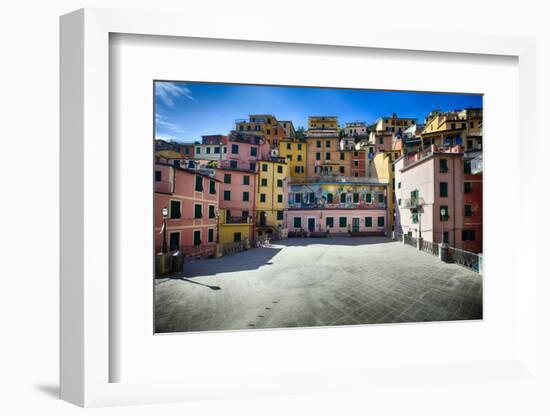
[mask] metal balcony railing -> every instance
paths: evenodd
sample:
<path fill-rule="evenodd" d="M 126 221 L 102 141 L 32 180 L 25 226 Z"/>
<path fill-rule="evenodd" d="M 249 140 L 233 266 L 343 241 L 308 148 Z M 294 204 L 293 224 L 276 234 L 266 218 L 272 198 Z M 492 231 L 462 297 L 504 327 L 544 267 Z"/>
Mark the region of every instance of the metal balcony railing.
<path fill-rule="evenodd" d="M 425 203 L 424 199 L 421 197 L 416 197 L 414 198 L 408 198 L 403 201 L 403 207 L 407 209 L 413 209 L 413 210 L 421 208 Z"/>

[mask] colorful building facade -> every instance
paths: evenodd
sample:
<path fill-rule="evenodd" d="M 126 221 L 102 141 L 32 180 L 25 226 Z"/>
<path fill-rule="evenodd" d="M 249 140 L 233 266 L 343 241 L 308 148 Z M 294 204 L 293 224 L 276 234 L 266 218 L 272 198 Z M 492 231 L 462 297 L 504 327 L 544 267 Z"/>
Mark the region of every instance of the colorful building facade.
<path fill-rule="evenodd" d="M 214 255 L 216 243 L 219 182 L 214 178 L 189 170 L 170 165 L 155 164 L 155 252 L 170 252 L 179 250 L 187 256 L 199 256 L 203 257 Z M 167 210 L 166 227 L 164 227 L 163 209 Z"/>
<path fill-rule="evenodd" d="M 465 230 L 464 177 L 464 163 L 462 150 L 460 146 L 441 148 L 432 144 L 431 148 L 411 156 L 400 157 L 395 163 L 395 173 L 397 206 L 396 211 L 396 231 L 422 238 L 427 241 L 438 243 L 447 243 L 453 247 L 461 249 L 472 249 L 473 245 L 468 242 L 468 236 Z"/>
<path fill-rule="evenodd" d="M 235 233 L 239 233 L 238 238 L 247 238 L 252 242 L 254 239 L 254 231 L 255 225 L 253 220 L 256 209 L 255 191 L 256 187 L 257 173 L 252 170 L 246 170 L 227 168 L 217 168 L 214 175 L 219 182 L 219 208 L 224 210 L 223 215 L 219 215 L 219 240 L 223 243 L 237 241 Z"/>
<path fill-rule="evenodd" d="M 260 236 L 267 234 L 279 233 L 283 229 L 284 221 L 284 211 L 286 207 L 286 183 L 288 176 L 288 165 L 284 158 L 270 158 L 272 159 L 259 161 L 256 191 L 256 223 L 257 235 Z"/>
<path fill-rule="evenodd" d="M 366 178 L 343 178 L 338 182 L 324 182 L 321 177 L 303 179 L 292 178 L 288 188 L 288 204 L 286 222 L 289 232 L 298 232 L 303 231 L 336 234 L 361 233 L 376 235 L 386 234 L 387 220 L 387 183 L 380 181 L 373 181 Z"/>

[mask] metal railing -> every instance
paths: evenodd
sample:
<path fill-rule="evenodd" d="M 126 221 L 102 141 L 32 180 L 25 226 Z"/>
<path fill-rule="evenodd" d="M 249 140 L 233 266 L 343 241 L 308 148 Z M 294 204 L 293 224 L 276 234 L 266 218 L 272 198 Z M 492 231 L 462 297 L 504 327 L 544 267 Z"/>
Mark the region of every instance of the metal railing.
<path fill-rule="evenodd" d="M 454 263 L 461 265 L 474 271 L 479 272 L 480 270 L 480 255 L 466 251 L 452 247 L 448 247 L 449 252 L 450 256 Z"/>
<path fill-rule="evenodd" d="M 247 239 L 240 241 L 237 242 L 227 243 L 222 244 L 222 252 L 224 256 L 244 251 L 244 250 L 248 249 L 248 246 Z"/>
<path fill-rule="evenodd" d="M 417 197 L 415 198 L 407 198 L 403 200 L 403 207 L 407 209 L 417 209 L 425 205 L 425 200 L 421 197 Z"/>
<path fill-rule="evenodd" d="M 431 254 L 435 256 L 439 256 L 439 244 L 424 240 L 422 240 L 421 243 L 421 250 L 427 253 Z"/>

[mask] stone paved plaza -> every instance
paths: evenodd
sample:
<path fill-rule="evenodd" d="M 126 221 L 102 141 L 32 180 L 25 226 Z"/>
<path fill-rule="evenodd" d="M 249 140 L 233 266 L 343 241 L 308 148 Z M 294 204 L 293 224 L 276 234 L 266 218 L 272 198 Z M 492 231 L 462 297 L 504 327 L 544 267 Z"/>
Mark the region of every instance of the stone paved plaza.
<path fill-rule="evenodd" d="M 457 265 L 443 263 L 436 257 L 382 237 L 331 237 L 315 239 L 291 239 L 275 242 L 271 248 L 258 248 L 217 259 L 187 261 L 183 274 L 155 280 L 155 316 L 157 332 L 178 332 L 337 325 L 478 319 L 482 319 L 482 277 L 476 273 Z"/>

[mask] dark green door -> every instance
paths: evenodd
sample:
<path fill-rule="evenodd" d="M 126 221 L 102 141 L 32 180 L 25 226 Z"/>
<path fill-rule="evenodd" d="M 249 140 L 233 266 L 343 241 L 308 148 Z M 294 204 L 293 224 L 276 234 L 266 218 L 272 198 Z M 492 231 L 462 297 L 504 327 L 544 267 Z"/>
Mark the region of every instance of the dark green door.
<path fill-rule="evenodd" d="M 315 218 L 308 218 L 308 229 L 310 232 L 314 232 L 315 230 Z"/>

